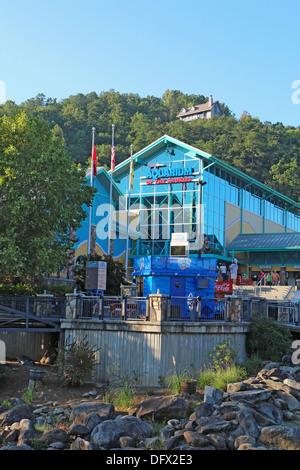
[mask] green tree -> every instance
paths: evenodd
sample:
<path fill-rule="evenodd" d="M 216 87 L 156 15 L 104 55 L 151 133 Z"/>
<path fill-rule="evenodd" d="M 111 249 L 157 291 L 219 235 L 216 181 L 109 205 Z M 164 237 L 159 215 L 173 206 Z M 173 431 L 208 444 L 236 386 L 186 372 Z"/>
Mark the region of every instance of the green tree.
<path fill-rule="evenodd" d="M 0 119 L 0 251 L 1 258 L 0 275 L 17 275 L 22 279 L 29 278 L 40 278 L 47 273 L 52 273 L 67 263 L 69 253 L 74 243 L 71 236 L 73 230 L 77 229 L 86 215 L 83 209 L 83 204 L 90 205 L 93 197 L 93 191 L 85 182 L 85 173 L 77 167 L 65 148 L 61 138 L 53 137 L 49 124 L 38 118 L 22 112 L 12 117 L 4 116 Z"/>

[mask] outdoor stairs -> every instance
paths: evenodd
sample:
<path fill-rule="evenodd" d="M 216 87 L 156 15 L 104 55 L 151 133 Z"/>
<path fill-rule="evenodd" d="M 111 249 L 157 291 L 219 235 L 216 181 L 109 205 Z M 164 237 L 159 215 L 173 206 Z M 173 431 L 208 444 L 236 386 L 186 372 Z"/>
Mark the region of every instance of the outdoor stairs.
<path fill-rule="evenodd" d="M 234 290 L 234 294 L 242 297 L 243 298 L 249 298 L 258 297 L 276 301 L 281 300 L 291 300 L 293 295 L 294 291 L 291 286 L 258 286 L 243 285 L 237 286 Z"/>

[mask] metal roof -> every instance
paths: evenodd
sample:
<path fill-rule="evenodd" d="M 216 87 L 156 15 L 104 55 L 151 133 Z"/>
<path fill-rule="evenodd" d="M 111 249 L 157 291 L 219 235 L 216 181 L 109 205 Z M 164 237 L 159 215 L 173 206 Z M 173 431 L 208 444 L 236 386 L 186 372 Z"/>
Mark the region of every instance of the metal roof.
<path fill-rule="evenodd" d="M 240 234 L 227 246 L 227 250 L 242 251 L 258 251 L 265 250 L 263 251 L 286 250 L 300 250 L 300 233 L 294 232 L 287 233 L 269 233 L 247 234 Z"/>

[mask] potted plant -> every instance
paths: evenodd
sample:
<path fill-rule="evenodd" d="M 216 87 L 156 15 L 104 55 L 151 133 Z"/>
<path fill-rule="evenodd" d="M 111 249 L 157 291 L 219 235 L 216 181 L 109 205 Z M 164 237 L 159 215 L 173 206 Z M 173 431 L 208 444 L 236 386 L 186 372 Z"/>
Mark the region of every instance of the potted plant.
<path fill-rule="evenodd" d="M 180 386 L 182 394 L 183 393 L 191 394 L 196 392 L 197 386 L 197 381 L 194 376 L 185 369 L 186 370 L 183 370 L 179 377 L 180 381 Z"/>

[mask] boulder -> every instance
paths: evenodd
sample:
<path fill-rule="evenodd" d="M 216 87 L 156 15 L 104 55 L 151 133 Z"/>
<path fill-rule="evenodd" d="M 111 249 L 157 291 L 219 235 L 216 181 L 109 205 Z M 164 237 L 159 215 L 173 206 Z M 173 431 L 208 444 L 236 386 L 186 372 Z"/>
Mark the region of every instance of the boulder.
<path fill-rule="evenodd" d="M 198 432 L 192 431 L 185 431 L 183 434 L 185 440 L 187 444 L 193 447 L 199 447 L 206 446 L 210 444 L 210 441 L 202 434 Z"/>
<path fill-rule="evenodd" d="M 93 446 L 90 442 L 79 437 L 75 440 L 75 441 L 71 443 L 70 448 L 72 450 L 93 450 Z"/>
<path fill-rule="evenodd" d="M 264 390 L 257 389 L 255 390 L 249 390 L 232 393 L 229 395 L 230 399 L 234 402 L 248 401 L 252 403 L 255 403 L 268 400 L 271 396 L 271 392 L 268 390 Z"/>
<path fill-rule="evenodd" d="M 128 436 L 141 439 L 149 437 L 152 435 L 153 430 L 153 426 L 137 417 L 130 416 L 126 416 L 122 418 L 114 420 L 105 420 L 94 428 L 91 433 L 91 442 L 107 449 L 114 447 L 118 448 L 120 444 L 119 440 L 121 436 Z"/>
<path fill-rule="evenodd" d="M 58 442 L 68 443 L 69 439 L 69 435 L 68 434 L 64 429 L 57 428 L 53 429 L 54 430 L 44 432 L 40 439 L 44 444 L 49 446 L 51 443 Z"/>
<path fill-rule="evenodd" d="M 23 419 L 29 419 L 34 422 L 35 418 L 34 414 L 33 413 L 34 407 L 31 405 L 26 404 L 22 404 L 14 407 L 0 414 L 0 427 L 9 426 L 15 422 L 19 422 Z"/>
<path fill-rule="evenodd" d="M 243 444 L 248 444 L 254 447 L 255 447 L 256 443 L 256 439 L 254 437 L 246 435 L 241 435 L 236 438 L 234 444 L 234 448 L 237 449 Z"/>
<path fill-rule="evenodd" d="M 258 425 L 251 412 L 247 407 L 243 406 L 242 406 L 240 410 L 237 414 L 237 419 L 240 425 L 244 432 L 244 434 L 251 436 L 255 438 L 258 438 L 260 433 Z"/>
<path fill-rule="evenodd" d="M 214 433 L 210 433 L 206 435 L 206 437 L 209 441 L 210 444 L 213 445 L 216 450 L 228 450 L 228 448 L 226 444 L 226 440 L 225 437 L 220 434 Z"/>
<path fill-rule="evenodd" d="M 277 391 L 278 400 L 282 400 L 280 401 L 283 402 L 283 408 L 287 408 L 290 411 L 300 410 L 300 401 L 292 395 L 279 391 L 278 393 Z"/>
<path fill-rule="evenodd" d="M 214 405 L 214 404 L 218 405 L 222 403 L 223 397 L 223 391 L 211 386 L 205 386 L 204 395 L 204 402 Z"/>
<path fill-rule="evenodd" d="M 18 425 L 19 436 L 18 437 L 18 445 L 30 444 L 30 439 L 38 437 L 42 434 L 35 429 L 32 421 L 28 419 L 22 419 Z"/>
<path fill-rule="evenodd" d="M 249 385 L 245 382 L 239 382 L 235 383 L 231 383 L 227 385 L 227 392 L 230 393 L 234 393 L 247 390 L 249 387 Z"/>
<path fill-rule="evenodd" d="M 294 426 L 281 425 L 275 426 L 265 427 L 261 429 L 260 440 L 263 444 L 280 449 L 287 450 L 300 450 L 300 426 Z"/>
<path fill-rule="evenodd" d="M 115 414 L 114 406 L 110 403 L 96 402 L 85 402 L 74 407 L 70 415 L 70 421 L 74 424 L 82 424 L 87 426 L 91 430 L 103 421 L 113 419 Z"/>
<path fill-rule="evenodd" d="M 294 380 L 289 379 L 285 379 L 283 382 L 288 388 L 290 394 L 294 396 L 296 399 L 300 400 L 300 383 Z"/>
<path fill-rule="evenodd" d="M 89 427 L 85 425 L 81 424 L 72 424 L 69 430 L 69 434 L 73 436 L 84 436 L 88 435 L 91 431 Z"/>
<path fill-rule="evenodd" d="M 281 424 L 283 419 L 283 415 L 282 411 L 273 404 L 268 402 L 263 402 L 256 405 L 256 410 L 258 415 L 270 420 L 270 424 L 269 425 Z M 255 419 L 259 425 L 263 427 L 266 427 L 259 421 L 259 417 Z"/>
<path fill-rule="evenodd" d="M 210 417 L 201 417 L 201 418 L 197 420 L 197 427 L 196 429 L 199 433 L 204 434 L 212 433 L 225 432 L 229 430 L 230 430 L 231 426 L 230 422 L 216 416 L 212 416 Z"/>
<path fill-rule="evenodd" d="M 201 404 L 197 406 L 192 414 L 189 418 L 191 420 L 198 419 L 202 417 L 203 416 L 209 416 L 213 414 L 214 410 L 214 408 L 213 404 L 205 402 L 199 403 Z"/>
<path fill-rule="evenodd" d="M 161 420 L 180 419 L 188 417 L 190 409 L 190 403 L 182 398 L 173 396 L 169 396 L 167 397 L 153 397 L 149 399 L 143 400 L 138 406 L 135 413 L 136 417 L 141 418 L 150 418 L 156 420 Z"/>

